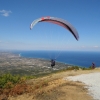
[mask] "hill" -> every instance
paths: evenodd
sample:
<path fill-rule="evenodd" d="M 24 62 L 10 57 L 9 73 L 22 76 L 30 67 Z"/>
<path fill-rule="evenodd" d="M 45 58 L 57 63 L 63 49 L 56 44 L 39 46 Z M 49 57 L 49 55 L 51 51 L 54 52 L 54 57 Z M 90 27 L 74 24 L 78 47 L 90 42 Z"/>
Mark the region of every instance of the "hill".
<path fill-rule="evenodd" d="M 57 62 L 57 63 L 54 70 L 50 68 L 47 68 L 50 66 L 48 61 L 41 59 L 35 59 L 27 58 L 29 59 L 19 57 L 18 55 L 14 55 L 7 53 L 1 53 L 0 58 L 0 65 L 1 75 L 7 72 L 9 72 L 12 74 L 8 74 L 3 77 L 6 77 L 6 79 L 9 75 L 9 80 L 7 80 L 7 84 L 2 88 L 0 88 L 0 100 L 93 100 L 93 98 L 88 94 L 88 90 L 85 88 L 85 84 L 84 84 L 80 82 L 79 81 L 75 82 L 68 80 L 64 80 L 65 77 L 78 75 L 87 73 L 100 72 L 100 70 L 99 68 L 93 69 L 83 69 L 73 66 L 60 63 Z M 12 84 L 11 80 L 13 80 L 16 84 Z M 3 81 L 4 83 L 4 79 L 2 78 L 1 82 Z M 15 82 L 15 78 L 18 81 Z M 26 75 L 30 76 L 31 77 L 27 77 Z M 21 76 L 16 76 L 19 74 Z M 37 66 L 37 67 L 35 66 L 36 64 Z M 37 69 L 37 73 L 36 71 Z M 0 85 L 1 87 L 1 83 Z M 15 74 L 15 77 L 14 76 Z"/>
<path fill-rule="evenodd" d="M 7 97 L 9 98 L 4 100 L 57 100 L 55 99 L 60 100 L 93 100 L 93 98 L 88 94 L 88 90 L 84 87 L 86 85 L 80 82 L 75 82 L 67 80 L 64 80 L 64 77 L 73 76 L 86 73 L 100 72 L 100 69 L 95 69 L 93 70 L 79 70 L 75 71 L 75 70 L 64 71 L 56 73 L 55 73 L 41 77 L 40 78 L 32 79 L 25 81 L 22 83 L 18 84 L 10 91 L 10 95 Z M 5 94 L 1 95 L 1 98 L 8 98 L 4 95 Z"/>

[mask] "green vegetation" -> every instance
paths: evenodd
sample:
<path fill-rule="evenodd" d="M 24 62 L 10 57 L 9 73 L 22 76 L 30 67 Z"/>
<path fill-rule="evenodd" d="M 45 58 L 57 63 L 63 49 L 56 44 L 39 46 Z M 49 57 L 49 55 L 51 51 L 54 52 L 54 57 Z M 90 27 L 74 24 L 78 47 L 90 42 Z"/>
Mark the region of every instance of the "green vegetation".
<path fill-rule="evenodd" d="M 6 74 L 4 74 L 0 75 L 0 88 L 10 88 L 14 87 L 15 84 L 24 82 L 25 81 L 28 79 L 36 78 L 33 76 L 23 76 L 17 75 L 13 75 L 9 73 Z"/>
<path fill-rule="evenodd" d="M 68 67 L 67 70 L 79 70 L 80 67 L 76 66 L 70 66 L 72 67 Z"/>
<path fill-rule="evenodd" d="M 91 65 L 90 67 L 86 68 L 87 67 L 80 68 L 83 70 L 92 70 L 93 69 Z"/>

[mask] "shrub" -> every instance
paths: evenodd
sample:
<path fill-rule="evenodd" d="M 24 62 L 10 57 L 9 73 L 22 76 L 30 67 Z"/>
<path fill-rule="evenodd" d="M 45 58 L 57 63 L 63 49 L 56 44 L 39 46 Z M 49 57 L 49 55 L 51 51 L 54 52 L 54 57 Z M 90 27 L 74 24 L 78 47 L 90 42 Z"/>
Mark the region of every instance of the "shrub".
<path fill-rule="evenodd" d="M 77 66 L 71 66 L 66 69 L 68 70 L 79 70 L 79 67 Z"/>
<path fill-rule="evenodd" d="M 0 75 L 0 88 L 12 88 L 15 84 L 20 83 L 22 83 L 28 79 L 34 78 L 34 76 L 23 76 L 17 75 L 13 75 L 9 73 L 5 74 Z"/>

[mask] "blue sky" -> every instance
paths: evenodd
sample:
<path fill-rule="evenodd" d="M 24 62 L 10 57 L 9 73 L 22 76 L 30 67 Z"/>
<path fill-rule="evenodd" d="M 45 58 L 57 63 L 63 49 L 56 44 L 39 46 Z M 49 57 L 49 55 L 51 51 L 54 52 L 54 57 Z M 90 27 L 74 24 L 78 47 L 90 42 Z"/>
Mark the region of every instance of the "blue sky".
<path fill-rule="evenodd" d="M 79 50 L 84 51 L 82 50 L 89 51 L 100 51 L 100 0 L 0 0 L 0 50 L 27 50 L 48 49 L 48 50 L 52 49 L 71 50 Z M 38 23 L 31 31 L 29 28 L 32 21 L 36 19 L 45 16 L 51 16 L 61 18 L 68 21 L 69 22 L 75 27 L 79 34 L 79 41 L 76 41 L 72 34 L 68 31 L 60 26 L 53 24 L 44 22 L 40 23 Z"/>

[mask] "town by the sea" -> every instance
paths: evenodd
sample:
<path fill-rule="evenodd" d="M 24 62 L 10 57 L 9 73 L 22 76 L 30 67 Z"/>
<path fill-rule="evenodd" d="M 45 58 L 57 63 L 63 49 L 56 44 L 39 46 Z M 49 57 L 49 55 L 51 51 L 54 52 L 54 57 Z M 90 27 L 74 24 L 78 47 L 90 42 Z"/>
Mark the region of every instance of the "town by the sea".
<path fill-rule="evenodd" d="M 93 64 L 91 63 L 95 63 L 96 68 L 97 67 L 100 67 L 100 52 L 98 51 L 93 52 L 95 51 L 46 51 L 40 50 L 42 51 L 36 50 L 34 51 L 13 51 L 13 53 L 20 54 L 18 55 L 22 57 L 33 58 L 37 58 L 46 59 L 48 60 L 55 59 L 55 61 L 68 64 L 82 67 L 89 67 Z"/>

